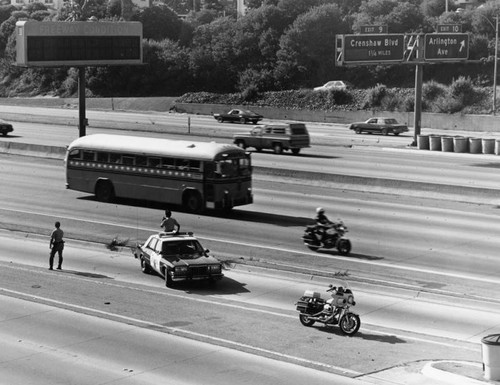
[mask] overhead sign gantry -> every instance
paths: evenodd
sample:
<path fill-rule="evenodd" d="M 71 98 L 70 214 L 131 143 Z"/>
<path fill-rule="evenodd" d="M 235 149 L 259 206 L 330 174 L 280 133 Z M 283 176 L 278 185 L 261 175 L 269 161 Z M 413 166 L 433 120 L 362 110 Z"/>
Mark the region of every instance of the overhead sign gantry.
<path fill-rule="evenodd" d="M 469 34 L 461 32 L 461 25 L 439 25 L 438 33 L 424 34 L 372 34 L 336 35 L 336 65 L 340 66 L 412 64 L 416 66 L 415 77 L 414 144 L 417 142 L 417 137 L 420 133 L 421 103 L 423 75 L 423 64 L 450 62 L 462 62 L 468 60 L 469 52 Z M 373 30 L 367 26 L 362 26 L 361 31 L 375 31 L 380 26 L 373 26 Z"/>

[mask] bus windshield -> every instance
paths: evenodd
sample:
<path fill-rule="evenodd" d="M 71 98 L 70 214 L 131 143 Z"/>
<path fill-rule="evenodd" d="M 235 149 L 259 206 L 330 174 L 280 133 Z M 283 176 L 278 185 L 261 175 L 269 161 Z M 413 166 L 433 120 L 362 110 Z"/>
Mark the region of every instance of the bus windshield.
<path fill-rule="evenodd" d="M 215 176 L 221 178 L 233 178 L 239 176 L 246 176 L 251 174 L 250 166 L 250 162 L 249 158 L 236 158 L 234 159 L 228 159 L 220 160 L 215 162 Z"/>

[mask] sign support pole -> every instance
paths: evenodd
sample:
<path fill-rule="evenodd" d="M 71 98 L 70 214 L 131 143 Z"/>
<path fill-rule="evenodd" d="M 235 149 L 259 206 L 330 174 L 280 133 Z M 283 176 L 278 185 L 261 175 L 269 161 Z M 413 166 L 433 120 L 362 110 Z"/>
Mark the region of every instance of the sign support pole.
<path fill-rule="evenodd" d="M 78 84 L 79 106 L 79 136 L 82 137 L 86 135 L 86 119 L 85 114 L 86 116 L 85 91 L 86 86 L 85 79 L 85 67 L 78 67 Z"/>
<path fill-rule="evenodd" d="M 497 89 L 496 91 L 497 85 L 497 76 L 498 54 L 498 45 L 499 23 L 499 17 L 500 16 L 496 15 L 496 19 L 495 38 L 495 59 L 494 66 L 493 87 L 493 109 L 492 114 L 496 116 L 496 99 Z"/>
<path fill-rule="evenodd" d="M 423 70 L 423 65 L 419 63 L 415 67 L 415 90 L 414 113 L 414 140 L 412 146 L 417 146 L 417 138 L 419 134 L 420 136 L 421 130 L 421 118 L 422 102 L 421 104 L 422 96 Z"/>

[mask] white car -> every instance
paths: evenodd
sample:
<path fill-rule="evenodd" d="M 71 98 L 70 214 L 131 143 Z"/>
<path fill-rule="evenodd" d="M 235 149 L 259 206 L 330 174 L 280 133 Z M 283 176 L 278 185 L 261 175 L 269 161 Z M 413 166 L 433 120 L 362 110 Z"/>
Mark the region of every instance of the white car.
<path fill-rule="evenodd" d="M 208 250 L 203 248 L 197 239 L 190 233 L 167 233 L 164 232 L 151 235 L 145 243 L 138 246 L 134 252 L 135 258 L 140 259 L 141 270 L 145 273 L 150 273 L 155 272 L 164 277 L 166 286 L 171 288 L 175 282 L 195 280 L 207 280 L 213 283 L 223 277 L 221 262 L 214 257 L 210 256 Z"/>
<path fill-rule="evenodd" d="M 317 87 L 314 88 L 314 91 L 320 91 L 339 90 L 346 90 L 350 88 L 352 88 L 352 84 L 347 81 L 337 80 L 333 80 L 335 81 L 330 81 L 321 86 Z"/>

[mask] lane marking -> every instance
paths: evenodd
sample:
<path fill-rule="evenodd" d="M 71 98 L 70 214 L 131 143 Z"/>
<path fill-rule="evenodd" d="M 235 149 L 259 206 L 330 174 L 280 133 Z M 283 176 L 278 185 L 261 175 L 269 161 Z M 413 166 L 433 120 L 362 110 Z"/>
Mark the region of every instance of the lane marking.
<path fill-rule="evenodd" d="M 197 235 L 197 239 L 242 246 L 246 247 L 277 251 L 287 253 L 293 253 L 308 256 L 314 256 L 331 260 L 346 261 L 363 265 L 383 267 L 404 271 L 408 271 L 441 276 L 452 278 L 491 283 L 494 284 L 500 284 L 500 278 L 494 278 L 470 275 L 468 274 L 439 271 L 424 268 L 396 265 L 388 263 L 373 261 L 367 261 L 356 259 L 352 259 L 348 257 L 343 257 L 313 253 L 280 247 L 270 246 L 264 246 L 260 244 L 256 244 L 244 242 Z M 153 233 L 158 232 L 158 229 L 151 229 L 142 227 L 126 225 L 111 222 L 90 220 L 68 216 L 58 216 L 63 219 L 80 221 L 102 225 L 125 228 L 135 230 L 149 231 Z M 5 208 L 0 207 L 1 210 L 32 215 L 34 214 L 42 216 L 53 217 L 54 215 L 41 212 L 35 212 L 31 211 Z M 293 265 L 280 264 L 280 265 L 307 270 L 307 268 Z"/>
<path fill-rule="evenodd" d="M 89 313 L 96 313 L 115 319 L 117 318 L 122 320 L 126 323 L 131 323 L 142 325 L 150 330 L 158 329 L 163 330 L 169 334 L 176 335 L 182 337 L 182 335 L 189 336 L 184 338 L 196 339 L 195 337 L 202 340 L 216 342 L 218 346 L 224 345 L 233 346 L 235 350 L 243 351 L 248 350 L 268 355 L 289 362 L 290 361 L 325 369 L 339 373 L 344 373 L 353 376 L 361 376 L 363 373 L 340 367 L 306 359 L 242 343 L 178 328 L 167 326 L 146 321 L 86 307 L 67 303 L 42 297 L 11 290 L 0 288 L 0 291 L 14 295 L 30 298 L 47 303 L 51 303 L 55 305 L 59 308 L 68 309 L 77 309 Z"/>
<path fill-rule="evenodd" d="M 292 315 L 256 308 L 249 307 L 248 305 L 259 306 L 255 304 L 244 303 L 247 306 L 222 302 L 218 302 L 226 299 L 215 296 L 209 296 L 214 300 L 207 300 L 199 297 L 195 297 L 164 291 L 159 291 L 152 289 L 133 287 L 121 284 L 97 281 L 82 277 L 72 277 L 72 279 L 77 279 L 83 281 L 117 288 L 130 290 L 168 297 L 173 297 L 178 299 L 194 301 L 195 302 L 226 307 L 234 309 L 270 315 L 283 318 L 298 320 L 298 314 Z M 361 330 L 380 335 L 396 337 L 413 341 L 418 342 L 453 348 L 457 348 L 455 344 L 420 337 L 416 337 L 395 333 L 384 332 L 362 326 Z M 114 316 L 125 319 L 129 319 L 129 317 L 123 316 L 117 314 L 67 303 L 47 298 L 20 292 L 0 287 L 0 291 L 8 292 L 49 302 L 79 309 L 93 311 L 105 315 Z M 195 335 L 198 333 L 176 328 L 160 326 L 169 330 L 178 330 Z M 465 339 L 454 338 L 454 340 L 470 344 L 478 345 L 478 343 L 469 341 Z M 25 271 L 33 271 L 27 268 L 12 266 L 7 266 L 8 268 Z M 472 348 L 461 346 L 460 349 L 476 352 L 478 348 Z M 401 332 L 417 333 L 413 331 L 410 331 L 397 328 L 393 328 Z M 145 324 L 154 324 L 147 321 L 137 320 Z M 42 274 L 51 275 L 53 273 L 43 272 Z M 217 339 L 217 337 L 213 337 L 207 336 L 207 338 Z M 239 343 L 233 341 L 233 343 L 238 345 Z M 434 337 L 442 338 L 439 335 Z"/>

